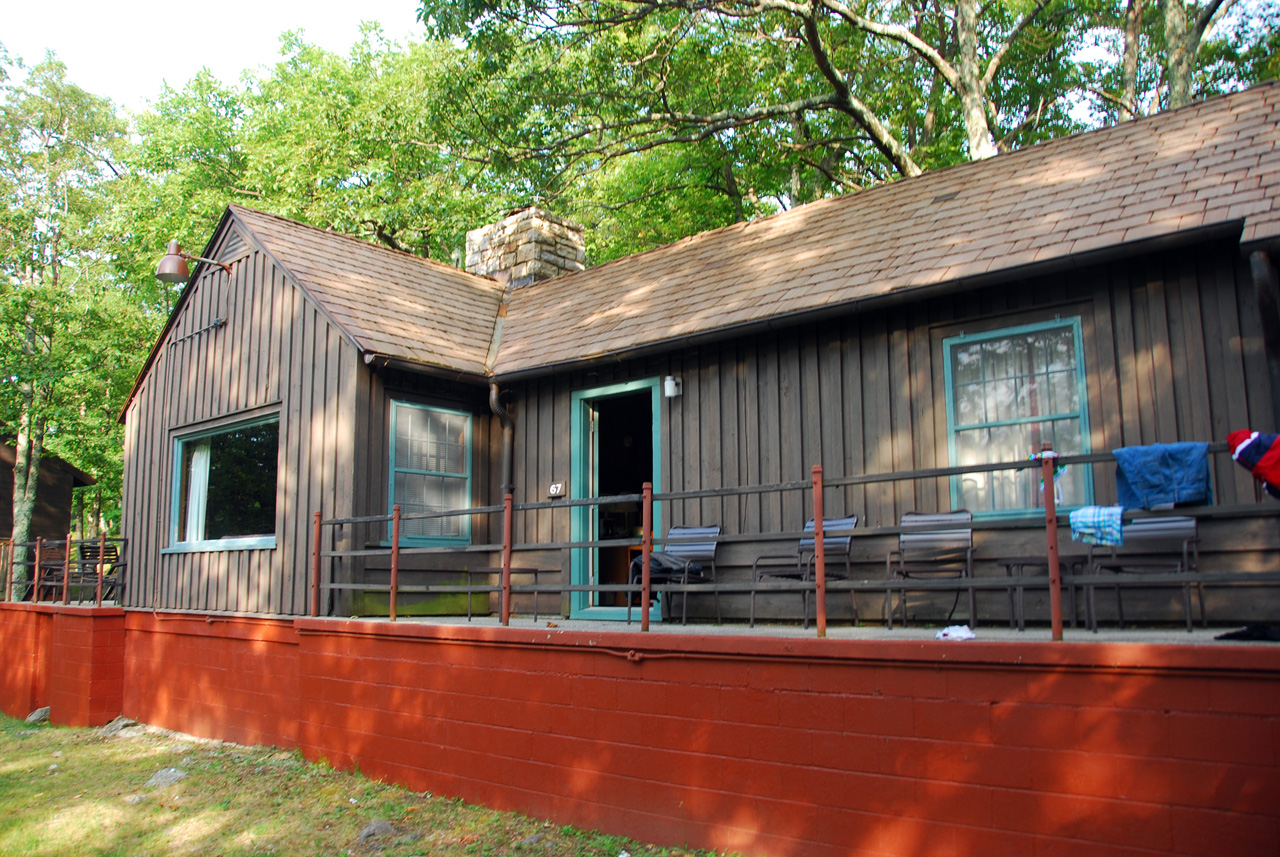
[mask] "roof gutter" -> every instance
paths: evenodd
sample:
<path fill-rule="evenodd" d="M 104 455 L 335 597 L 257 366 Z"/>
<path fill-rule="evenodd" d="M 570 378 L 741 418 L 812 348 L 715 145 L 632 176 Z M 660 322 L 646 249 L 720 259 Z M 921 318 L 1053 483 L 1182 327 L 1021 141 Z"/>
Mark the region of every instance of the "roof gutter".
<path fill-rule="evenodd" d="M 372 351 L 364 351 L 363 356 L 364 363 L 374 368 L 387 368 L 434 376 L 442 379 L 478 385 L 486 385 L 489 381 L 488 375 L 480 372 L 471 372 L 443 366 L 410 360 Z"/>

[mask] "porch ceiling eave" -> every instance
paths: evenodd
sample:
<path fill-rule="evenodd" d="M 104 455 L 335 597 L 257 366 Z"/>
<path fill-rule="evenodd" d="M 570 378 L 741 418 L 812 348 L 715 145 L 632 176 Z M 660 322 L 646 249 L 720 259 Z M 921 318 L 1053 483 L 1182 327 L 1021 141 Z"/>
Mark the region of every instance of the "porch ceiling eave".
<path fill-rule="evenodd" d="M 491 379 L 483 373 L 443 365 L 417 361 L 397 355 L 391 355 L 369 350 L 362 350 L 362 359 L 365 364 L 374 368 L 391 368 L 463 383 L 487 386 Z"/>

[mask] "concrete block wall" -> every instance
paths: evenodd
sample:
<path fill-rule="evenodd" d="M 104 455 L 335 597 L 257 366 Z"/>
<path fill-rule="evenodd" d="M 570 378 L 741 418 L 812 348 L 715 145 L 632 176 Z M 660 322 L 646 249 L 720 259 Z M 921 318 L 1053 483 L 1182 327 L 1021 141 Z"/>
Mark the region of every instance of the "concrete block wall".
<path fill-rule="evenodd" d="M 46 661 L 52 629 L 51 609 L 27 604 L 0 603 L 0 709 L 11 716 L 24 717 L 38 708 L 48 705 Z"/>
<path fill-rule="evenodd" d="M 1063 853 L 1227 856 L 1280 853 L 1280 651 L 1271 646 L 871 641 L 591 633 L 569 629 L 510 629 L 331 619 L 281 620 L 130 612 L 91 616 L 6 605 L 0 608 L 0 641 L 27 655 L 0 673 L 0 700 L 8 711 L 31 700 L 40 645 L 66 659 L 89 658 L 84 621 L 103 623 L 93 634 L 107 651 L 123 629 L 123 713 L 139 720 L 204 736 L 301 748 L 307 757 L 439 794 L 665 844 L 772 856 Z M 51 698 L 75 687 L 92 689 L 103 660 L 87 674 L 71 667 L 46 681 Z M 81 710 L 66 702 L 52 711 L 54 721 Z M 53 635 L 65 629 L 68 643 L 54 645 L 40 623 Z"/>
<path fill-rule="evenodd" d="M 125 634 L 124 629 L 124 611 L 120 608 L 62 607 L 50 615 L 51 631 L 48 642 L 47 666 L 49 690 L 50 719 L 56 723 L 72 726 L 98 726 L 108 723 L 123 711 Z"/>
<path fill-rule="evenodd" d="M 123 713 L 140 721 L 192 734 L 246 744 L 265 744 L 288 748 L 297 746 L 298 698 L 298 639 L 291 621 L 243 617 L 222 617 L 129 611 L 126 623 L 128 643 L 124 664 L 127 680 Z"/>

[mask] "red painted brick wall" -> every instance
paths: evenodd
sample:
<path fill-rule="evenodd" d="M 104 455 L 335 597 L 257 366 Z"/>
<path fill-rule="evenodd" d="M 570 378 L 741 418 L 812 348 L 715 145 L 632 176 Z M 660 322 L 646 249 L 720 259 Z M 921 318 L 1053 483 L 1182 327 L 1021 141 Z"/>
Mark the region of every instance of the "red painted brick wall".
<path fill-rule="evenodd" d="M 52 722 L 70 726 L 103 726 L 122 713 L 123 706 L 125 633 L 124 628 L 124 611 L 118 608 L 61 607 L 51 615 L 51 628 L 46 665 L 49 687 L 50 718 Z"/>
<path fill-rule="evenodd" d="M 259 743 L 289 748 L 297 745 L 298 697 L 297 636 L 290 621 L 250 618 L 204 616 L 128 611 L 125 620 L 126 633 L 124 713 L 140 721 L 201 736 L 248 744 Z"/>
<path fill-rule="evenodd" d="M 51 611 L 47 608 L 20 603 L 0 603 L 0 710 L 13 717 L 25 717 L 33 711 L 47 704 L 46 677 L 44 659 L 51 630 Z"/>
<path fill-rule="evenodd" d="M 124 615 L 124 712 L 142 721 L 226 740 L 302 747 L 308 756 L 433 792 L 657 842 L 737 850 L 749 855 L 963 854 L 1226 855 L 1280 854 L 1280 651 L 1274 647 L 844 641 L 541 631 L 317 619 L 288 621 L 129 612 Z M 0 609 L 0 642 L 17 648 L 41 632 L 32 610 Z M 0 699 L 7 705 L 32 691 L 33 670 L 9 669 L 0 676 Z M 60 626 L 76 630 L 81 618 L 68 613 Z"/>
<path fill-rule="evenodd" d="M 1280 853 L 1280 658 L 1272 648 L 904 642 L 878 643 L 525 632 L 301 619 L 301 742 L 306 754 L 434 792 L 655 841 L 775 855 L 1042 853 L 1231 855 Z"/>

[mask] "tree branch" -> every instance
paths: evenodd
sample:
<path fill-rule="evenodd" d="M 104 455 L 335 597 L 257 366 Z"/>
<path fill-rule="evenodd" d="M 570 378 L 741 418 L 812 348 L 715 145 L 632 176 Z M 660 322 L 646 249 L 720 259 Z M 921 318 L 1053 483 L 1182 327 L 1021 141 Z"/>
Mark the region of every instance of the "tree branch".
<path fill-rule="evenodd" d="M 1194 29 L 1197 45 L 1202 38 L 1205 32 L 1224 15 L 1234 4 L 1237 0 L 1210 0 L 1206 7 L 1202 9 L 1194 24 Z"/>
<path fill-rule="evenodd" d="M 959 88 L 959 75 L 955 68 L 940 52 L 909 29 L 899 25 L 887 24 L 869 19 L 859 14 L 839 0 L 820 0 L 823 6 L 856 28 L 900 42 L 913 50 L 937 70 L 952 88 Z M 782 8 L 795 5 L 784 0 L 756 0 L 760 6 Z"/>
<path fill-rule="evenodd" d="M 871 136 L 871 140 L 894 165 L 902 175 L 909 177 L 921 174 L 921 170 L 897 139 L 872 111 L 851 92 L 842 74 L 833 66 L 822 42 L 815 19 L 812 15 L 805 15 L 803 19 L 806 41 L 816 64 L 823 75 L 831 84 L 839 101 L 838 108 L 849 116 Z"/>
<path fill-rule="evenodd" d="M 989 60 L 987 68 L 981 80 L 984 91 L 993 80 L 999 65 L 1015 40 L 1021 33 L 1047 5 L 1048 0 L 1037 0 L 1035 6 L 1027 12 L 1010 33 Z"/>

